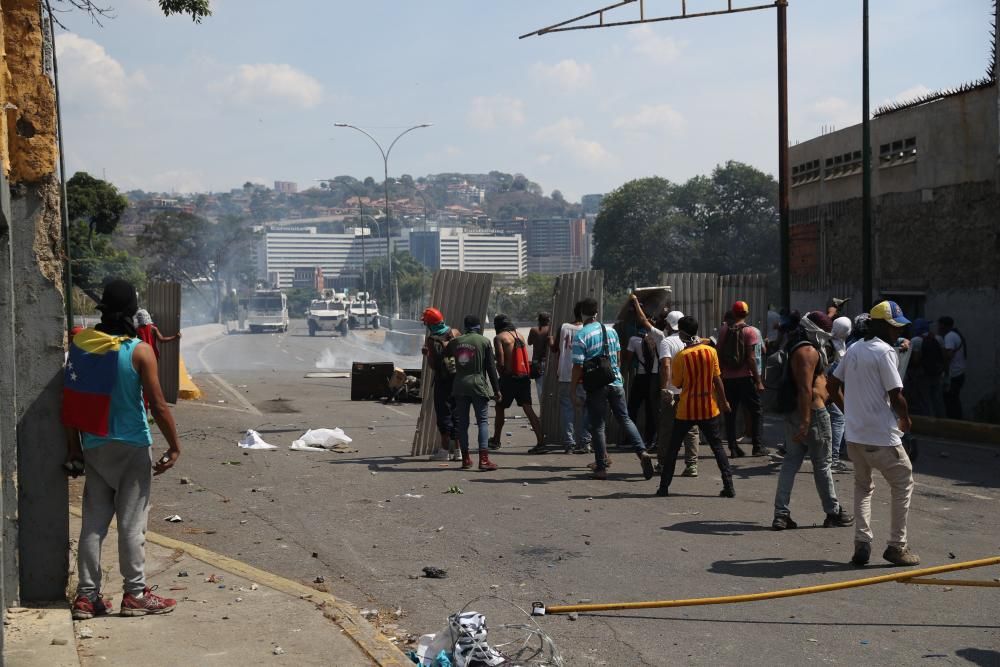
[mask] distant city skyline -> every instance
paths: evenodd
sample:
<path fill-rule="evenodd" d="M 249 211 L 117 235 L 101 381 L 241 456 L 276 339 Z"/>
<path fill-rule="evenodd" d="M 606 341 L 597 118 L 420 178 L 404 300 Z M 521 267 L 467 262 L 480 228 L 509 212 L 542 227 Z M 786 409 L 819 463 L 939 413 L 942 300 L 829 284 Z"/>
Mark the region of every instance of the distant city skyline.
<path fill-rule="evenodd" d="M 392 152 L 390 177 L 447 172 L 518 172 L 575 202 L 584 194 L 608 192 L 630 179 L 654 175 L 681 182 L 734 158 L 774 175 L 777 163 L 775 93 L 775 24 L 773 11 L 516 40 L 517 36 L 600 5 L 582 0 L 516 1 L 490 5 L 449 0 L 416 4 L 374 0 L 364 3 L 297 2 L 293 13 L 263 0 L 212 0 L 214 15 L 199 26 L 181 17 L 163 18 L 152 0 L 117 0 L 115 17 L 100 28 L 79 12 L 60 17 L 74 31 L 57 35 L 68 170 L 105 176 L 122 189 L 173 192 L 227 191 L 249 180 L 268 185 L 287 180 L 306 190 L 320 179 L 343 174 L 382 181 L 382 158 L 367 137 L 333 125 L 336 120 L 356 124 L 386 143 L 408 125 L 432 121 L 435 126 L 406 135 Z M 979 79 L 988 63 L 991 0 L 886 0 L 872 5 L 872 106 Z M 793 143 L 860 122 L 860 3 L 791 1 L 789 12 L 790 139 Z M 689 11 L 722 7 L 725 0 L 688 0 Z M 655 11 L 672 12 L 679 3 L 662 0 Z"/>

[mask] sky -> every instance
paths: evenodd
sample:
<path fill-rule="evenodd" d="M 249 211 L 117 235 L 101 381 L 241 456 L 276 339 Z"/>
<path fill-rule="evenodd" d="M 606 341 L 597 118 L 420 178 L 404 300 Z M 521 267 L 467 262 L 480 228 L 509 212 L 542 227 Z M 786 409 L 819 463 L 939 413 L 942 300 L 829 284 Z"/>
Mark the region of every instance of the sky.
<path fill-rule="evenodd" d="M 67 169 L 105 177 L 122 189 L 174 192 L 227 191 L 246 182 L 296 181 L 301 189 L 340 174 L 382 179 L 383 162 L 377 147 L 359 132 L 333 126 L 341 121 L 365 128 L 387 147 L 398 133 L 417 123 L 434 124 L 403 136 L 390 154 L 389 175 L 501 171 L 524 174 L 549 193 L 556 188 L 572 201 L 584 194 L 608 192 L 629 180 L 654 175 L 681 182 L 729 160 L 741 160 L 774 175 L 777 165 L 776 19 L 774 10 L 517 39 L 519 35 L 612 3 L 608 0 L 435 0 L 428 2 L 376 0 L 212 0 L 214 14 L 199 25 L 184 17 L 162 17 L 153 0 L 109 0 L 117 16 L 99 27 L 81 12 L 60 15 L 69 30 L 57 35 Z M 871 3 L 871 105 L 976 80 L 988 67 L 991 0 L 878 0 Z M 861 0 L 790 0 L 788 12 L 790 140 L 794 143 L 861 121 Z M 677 13 L 681 0 L 644 0 L 647 16 Z M 726 7 L 726 0 L 687 0 L 688 12 Z M 621 20 L 637 17 L 638 2 L 618 10 Z M 764 4 L 764 0 L 734 0 L 734 7 Z"/>

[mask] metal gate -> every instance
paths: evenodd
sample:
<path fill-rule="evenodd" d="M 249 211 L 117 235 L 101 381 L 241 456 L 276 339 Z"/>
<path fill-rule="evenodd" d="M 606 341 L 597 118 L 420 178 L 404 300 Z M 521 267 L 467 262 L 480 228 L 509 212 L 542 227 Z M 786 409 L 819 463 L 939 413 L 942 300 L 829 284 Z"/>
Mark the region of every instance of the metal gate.
<path fill-rule="evenodd" d="M 551 330 L 557 342 L 562 323 L 573 322 L 573 308 L 577 302 L 587 297 L 595 298 L 598 302 L 598 313 L 603 312 L 604 275 L 602 271 L 593 270 L 562 274 L 557 277 L 554 287 Z M 547 363 L 543 391 L 541 418 L 545 443 L 552 445 L 562 445 L 561 413 L 558 395 L 559 384 L 558 377 L 558 364 Z"/>
<path fill-rule="evenodd" d="M 460 330 L 465 315 L 474 314 L 484 320 L 493 279 L 492 274 L 467 272 L 455 270 L 439 270 L 434 273 L 429 304 L 441 310 L 447 323 Z M 437 427 L 433 396 L 434 373 L 429 367 L 425 357 L 423 364 L 421 395 L 421 407 L 410 455 L 416 456 L 431 454 L 439 445 L 440 437 Z"/>
<path fill-rule="evenodd" d="M 181 304 L 181 288 L 179 283 L 163 283 L 156 282 L 148 284 L 145 307 L 149 311 L 156 326 L 164 336 L 176 335 L 180 330 Z M 159 379 L 167 403 L 177 403 L 179 391 L 179 341 L 173 341 L 159 345 Z"/>
<path fill-rule="evenodd" d="M 672 308 L 698 319 L 700 336 L 707 337 L 717 335 L 725 313 L 736 300 L 746 301 L 751 309 L 748 322 L 757 328 L 766 336 L 767 292 L 767 274 L 739 274 L 719 276 L 713 273 L 661 273 L 661 283 L 672 287 Z"/>

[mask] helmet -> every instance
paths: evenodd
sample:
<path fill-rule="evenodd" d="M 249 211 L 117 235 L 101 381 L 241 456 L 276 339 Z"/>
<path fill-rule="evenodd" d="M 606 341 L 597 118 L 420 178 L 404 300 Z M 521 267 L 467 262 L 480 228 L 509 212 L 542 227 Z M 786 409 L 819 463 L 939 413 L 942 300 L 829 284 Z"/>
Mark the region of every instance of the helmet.
<path fill-rule="evenodd" d="M 444 317 L 440 310 L 433 307 L 428 307 L 422 312 L 421 320 L 424 324 L 429 326 L 439 324 L 444 321 Z"/>

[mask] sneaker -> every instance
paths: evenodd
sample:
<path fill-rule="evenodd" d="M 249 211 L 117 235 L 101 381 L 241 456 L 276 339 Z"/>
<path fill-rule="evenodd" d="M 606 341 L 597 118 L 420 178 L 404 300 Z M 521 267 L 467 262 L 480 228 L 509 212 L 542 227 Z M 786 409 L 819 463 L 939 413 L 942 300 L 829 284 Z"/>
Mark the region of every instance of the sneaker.
<path fill-rule="evenodd" d="M 898 566 L 913 566 L 921 564 L 919 556 L 911 551 L 908 546 L 899 547 L 889 545 L 883 554 L 883 558 L 887 561 Z"/>
<path fill-rule="evenodd" d="M 698 477 L 698 468 L 696 464 L 687 464 L 681 474 L 682 477 Z"/>
<path fill-rule="evenodd" d="M 455 451 L 451 451 L 448 455 L 448 461 L 453 462 L 460 461 L 461 457 L 460 453 Z"/>
<path fill-rule="evenodd" d="M 581 446 L 574 447 L 572 451 L 575 454 L 585 454 L 590 453 L 589 447 Z"/>
<path fill-rule="evenodd" d="M 97 617 L 105 616 L 111 613 L 113 606 L 111 601 L 98 594 L 96 603 L 85 595 L 78 595 L 74 601 L 72 608 L 72 618 L 75 620 L 87 620 Z"/>
<path fill-rule="evenodd" d="M 850 473 L 851 469 L 842 461 L 838 460 L 831 464 L 831 472 L 834 474 L 841 474 Z"/>
<path fill-rule="evenodd" d="M 595 469 L 590 476 L 592 479 L 599 480 L 607 480 L 607 469 Z"/>
<path fill-rule="evenodd" d="M 656 492 L 656 497 L 669 497 L 669 491 L 668 487 L 660 486 Z"/>
<path fill-rule="evenodd" d="M 871 547 L 869 543 L 865 542 L 855 542 L 855 549 L 851 561 L 852 564 L 861 567 L 867 565 L 870 559 L 871 551 Z"/>
<path fill-rule="evenodd" d="M 752 451 L 752 456 L 757 457 L 762 457 L 768 455 L 767 449 L 760 445 L 754 445 Z"/>
<path fill-rule="evenodd" d="M 827 514 L 823 524 L 823 528 L 836 527 L 847 527 L 854 524 L 854 516 L 846 512 L 844 508 L 840 507 L 837 513 L 831 514 Z"/>
<path fill-rule="evenodd" d="M 432 461 L 449 461 L 449 452 L 444 449 L 438 449 L 432 453 L 431 458 Z"/>
<path fill-rule="evenodd" d="M 538 444 L 530 449 L 529 449 L 527 453 L 532 454 L 541 454 L 546 452 L 548 450 L 544 444 Z"/>
<path fill-rule="evenodd" d="M 652 457 L 647 452 L 642 452 L 638 454 L 644 478 L 648 480 L 652 479 L 654 475 L 654 466 Z"/>
<path fill-rule="evenodd" d="M 120 615 L 129 617 L 170 613 L 176 608 L 176 600 L 162 597 L 155 594 L 156 586 L 151 588 L 147 586 L 140 598 L 127 592 L 123 597 L 120 610 Z"/>
<path fill-rule="evenodd" d="M 720 497 L 731 498 L 735 498 L 736 495 L 733 487 L 724 487 L 719 494 Z"/>
<path fill-rule="evenodd" d="M 491 450 L 497 450 L 501 449 L 501 442 L 492 437 L 490 437 L 488 441 L 488 448 Z"/>
<path fill-rule="evenodd" d="M 779 531 L 789 529 L 794 529 L 798 527 L 796 522 L 791 517 L 786 515 L 776 516 L 772 523 L 772 530 Z"/>
<path fill-rule="evenodd" d="M 730 458 L 740 458 L 746 456 L 745 452 L 738 445 L 730 448 Z"/>

